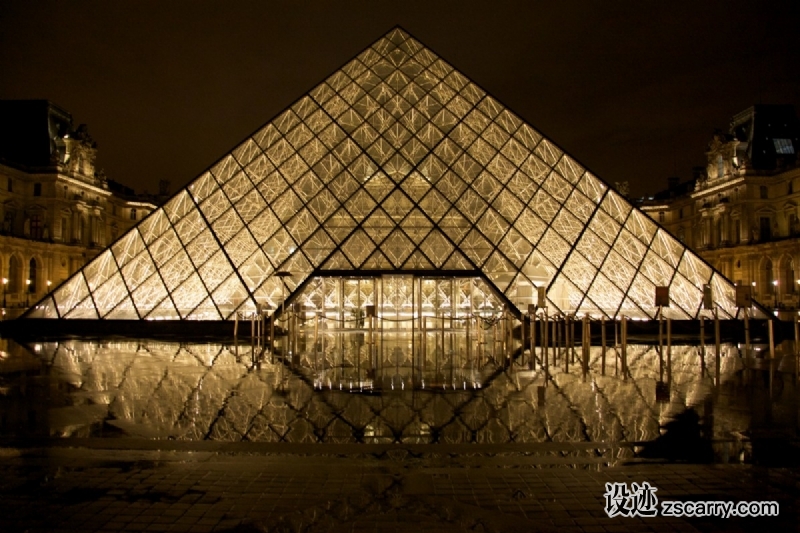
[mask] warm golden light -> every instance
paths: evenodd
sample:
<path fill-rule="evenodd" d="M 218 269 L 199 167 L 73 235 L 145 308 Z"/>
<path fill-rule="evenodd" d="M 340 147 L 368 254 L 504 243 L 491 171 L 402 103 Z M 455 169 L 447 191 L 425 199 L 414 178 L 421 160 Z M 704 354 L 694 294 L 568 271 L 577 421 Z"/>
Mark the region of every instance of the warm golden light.
<path fill-rule="evenodd" d="M 53 291 L 46 317 L 154 320 L 232 320 L 237 313 L 251 313 L 259 302 L 281 310 L 285 303 L 296 302 L 310 309 L 329 308 L 319 298 L 336 299 L 339 319 L 360 323 L 362 317 L 347 314 L 366 305 L 377 306 L 378 315 L 437 312 L 443 306 L 455 315 L 467 297 L 475 313 L 484 309 L 477 293 L 458 295 L 463 279 L 481 279 L 495 299 L 488 308 L 508 307 L 518 317 L 535 301 L 559 314 L 653 319 L 657 314 L 648 288 L 669 280 L 671 305 L 662 312 L 675 319 L 696 318 L 704 285 L 714 286 L 714 294 L 727 294 L 732 285 L 626 199 L 469 80 L 401 30 L 392 30 L 363 56 L 359 56 L 286 109 Z M 400 279 L 381 282 L 390 292 L 378 292 L 375 281 L 338 281 L 341 271 L 368 278 L 370 271 Z M 733 299 L 721 296 L 717 306 L 727 319 L 737 314 Z M 368 286 L 377 292 L 351 301 L 329 291 L 328 283 L 355 297 Z M 303 288 L 311 278 L 329 276 L 316 294 Z"/>

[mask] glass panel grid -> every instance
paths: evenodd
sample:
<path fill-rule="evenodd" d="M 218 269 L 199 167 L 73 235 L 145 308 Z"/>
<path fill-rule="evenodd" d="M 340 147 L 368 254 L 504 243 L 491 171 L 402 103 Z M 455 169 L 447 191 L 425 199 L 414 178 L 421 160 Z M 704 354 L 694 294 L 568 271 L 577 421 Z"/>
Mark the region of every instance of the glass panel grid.
<path fill-rule="evenodd" d="M 221 159 L 62 286 L 52 296 L 60 316 L 142 317 L 164 319 L 228 319 L 234 310 L 248 308 L 251 290 L 260 298 L 274 298 L 282 283 L 274 282 L 274 269 L 290 269 L 295 275 L 289 289 L 317 269 L 433 270 L 482 268 L 490 280 L 514 302 L 525 286 L 548 286 L 548 299 L 561 310 L 652 316 L 653 285 L 672 284 L 675 317 L 696 316 L 702 284 L 711 282 L 725 314 L 733 314 L 732 285 L 609 187 L 441 59 L 400 30 L 395 29 Z"/>

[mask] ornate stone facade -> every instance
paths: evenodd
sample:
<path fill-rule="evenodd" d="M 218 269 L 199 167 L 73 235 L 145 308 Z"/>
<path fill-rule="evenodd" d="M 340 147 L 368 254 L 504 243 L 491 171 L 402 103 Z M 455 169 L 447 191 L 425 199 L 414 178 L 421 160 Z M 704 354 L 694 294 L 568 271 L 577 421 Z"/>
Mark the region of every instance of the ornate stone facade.
<path fill-rule="evenodd" d="M 132 191 L 107 180 L 95 167 L 97 147 L 84 124 L 73 130 L 71 115 L 49 102 L 43 101 L 0 102 L 5 132 L 0 150 L 0 276 L 3 280 L 3 308 L 6 315 L 15 316 L 26 304 L 34 302 L 81 267 L 107 245 L 156 208 L 155 203 L 134 197 Z M 8 140 L 17 131 L 23 139 Z M 45 144 L 36 142 L 46 137 L 49 142 Z"/>
<path fill-rule="evenodd" d="M 715 132 L 706 153 L 708 164 L 692 181 L 680 185 L 671 179 L 670 188 L 645 201 L 642 208 L 683 242 L 689 245 L 724 275 L 738 284 L 750 284 L 753 288 L 753 296 L 764 305 L 780 309 L 797 309 L 800 305 L 800 184 L 800 168 L 797 164 L 796 152 L 800 149 L 798 120 L 792 107 L 758 105 L 734 116 L 728 133 Z"/>

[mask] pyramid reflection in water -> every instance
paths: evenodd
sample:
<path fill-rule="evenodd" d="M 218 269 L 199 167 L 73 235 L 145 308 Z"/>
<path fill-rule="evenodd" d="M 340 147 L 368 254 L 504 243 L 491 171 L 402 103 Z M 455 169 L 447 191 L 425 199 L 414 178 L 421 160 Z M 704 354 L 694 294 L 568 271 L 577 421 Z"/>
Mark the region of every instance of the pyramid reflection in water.
<path fill-rule="evenodd" d="M 626 316 L 652 318 L 657 312 L 653 301 L 655 286 L 670 285 L 670 306 L 665 313 L 675 319 L 700 316 L 703 285 L 710 285 L 722 316 L 735 316 L 734 286 L 625 199 L 462 74 L 402 30 L 394 29 L 252 135 L 40 302 L 27 317 L 50 318 L 227 320 L 263 305 L 279 310 L 307 280 L 328 276 L 410 274 L 405 292 L 411 315 L 418 317 L 430 312 L 419 307 L 419 289 L 412 284 L 421 277 L 467 277 L 486 285 L 495 296 L 489 312 L 506 307 L 518 318 L 534 302 L 538 287 L 546 290 L 547 303 L 553 311 L 611 317 Z M 466 303 L 468 315 L 479 309 L 468 291 L 445 295 L 451 307 L 456 299 Z M 384 305 L 384 293 L 375 290 L 373 298 L 359 298 L 358 306 Z"/>
<path fill-rule="evenodd" d="M 409 388 L 409 366 L 383 365 L 373 379 L 384 382 L 399 377 L 394 390 L 386 386 L 382 392 L 359 390 L 354 360 L 340 367 L 304 358 L 296 366 L 274 363 L 257 350 L 255 362 L 250 346 L 233 346 L 126 341 L 104 342 L 69 341 L 37 344 L 36 359 L 43 362 L 37 384 L 25 398 L 50 426 L 40 429 L 52 435 L 77 437 L 97 434 L 102 428 L 112 436 L 114 427 L 131 436 L 166 439 L 315 443 L 462 443 L 607 442 L 651 440 L 659 435 L 659 426 L 691 405 L 700 408 L 714 389 L 712 376 L 700 377 L 697 347 L 673 347 L 670 402 L 656 403 L 656 386 L 660 376 L 657 346 L 629 346 L 630 376 L 626 381 L 615 373 L 613 348 L 609 350 L 605 375 L 601 374 L 599 348 L 592 351 L 589 377 L 584 380 L 579 364 L 564 373 L 563 356 L 551 370 L 545 393 L 540 399 L 537 388 L 545 385 L 544 372 L 523 370 L 518 365 L 505 369 L 486 363 L 477 368 L 456 366 L 456 381 L 423 390 Z M 748 429 L 751 417 L 748 397 L 736 382 L 742 364 L 735 347 L 723 346 L 722 384 L 713 423 L 715 436 Z M 10 349 L 10 356 L 0 362 L 0 372 L 14 366 L 17 359 L 31 360 L 33 351 Z M 433 382 L 433 366 L 422 376 Z M 20 424 L 8 434 L 27 426 Z"/>

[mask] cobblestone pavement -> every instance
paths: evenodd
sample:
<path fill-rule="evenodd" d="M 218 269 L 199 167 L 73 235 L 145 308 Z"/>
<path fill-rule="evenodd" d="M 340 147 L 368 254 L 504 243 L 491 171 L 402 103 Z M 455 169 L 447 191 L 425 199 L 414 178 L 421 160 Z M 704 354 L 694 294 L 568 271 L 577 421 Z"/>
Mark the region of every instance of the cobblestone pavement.
<path fill-rule="evenodd" d="M 798 470 L 733 464 L 705 465 L 630 462 L 608 467 L 608 455 L 625 455 L 596 444 L 545 444 L 520 446 L 442 445 L 426 446 L 229 444 L 87 439 L 0 448 L 0 531 L 57 532 L 165 531 L 296 532 L 341 531 L 363 532 L 492 531 L 624 532 L 629 531 L 796 531 L 798 527 Z M 657 488 L 658 500 L 778 501 L 781 515 L 768 518 L 607 518 L 605 511 L 605 482 L 646 482 Z"/>

